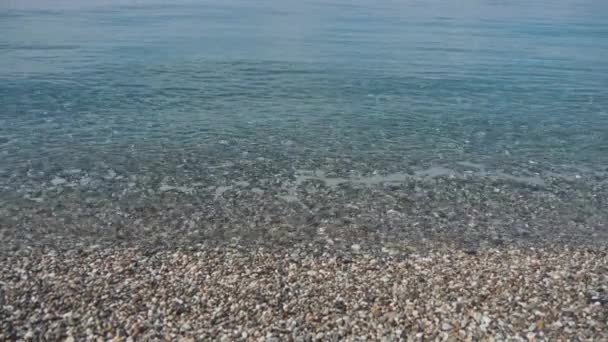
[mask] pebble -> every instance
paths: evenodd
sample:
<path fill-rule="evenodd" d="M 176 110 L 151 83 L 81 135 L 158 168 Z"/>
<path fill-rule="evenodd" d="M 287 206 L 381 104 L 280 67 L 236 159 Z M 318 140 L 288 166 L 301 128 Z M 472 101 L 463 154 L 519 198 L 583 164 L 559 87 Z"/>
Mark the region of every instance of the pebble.
<path fill-rule="evenodd" d="M 104 178 L 109 180 L 114 179 L 117 175 L 117 174 L 114 170 L 110 169 L 107 174 Z"/>
<path fill-rule="evenodd" d="M 67 180 L 63 178 L 59 177 L 56 177 L 52 179 L 51 182 L 52 185 L 55 186 L 63 185 L 63 184 L 67 183 Z"/>
<path fill-rule="evenodd" d="M 321 254 L 302 249 L 295 257 L 286 259 L 293 251 L 217 247 L 194 251 L 169 249 L 150 254 L 144 249 L 105 248 L 97 247 L 68 253 L 34 250 L 28 255 L 0 255 L 0 276 L 4 311 L 0 317 L 0 337 L 14 336 L 23 339 L 84 340 L 103 335 L 105 340 L 208 340 L 231 341 L 236 339 L 277 341 L 288 340 L 353 340 L 366 337 L 370 340 L 402 340 L 404 336 L 427 340 L 520 340 L 523 335 L 532 339 L 575 340 L 582 336 L 590 340 L 608 340 L 608 304 L 600 300 L 604 293 L 608 260 L 608 248 L 522 248 L 480 249 L 474 256 L 457 249 L 433 250 L 399 259 L 353 253 L 345 264 L 343 255 Z"/>

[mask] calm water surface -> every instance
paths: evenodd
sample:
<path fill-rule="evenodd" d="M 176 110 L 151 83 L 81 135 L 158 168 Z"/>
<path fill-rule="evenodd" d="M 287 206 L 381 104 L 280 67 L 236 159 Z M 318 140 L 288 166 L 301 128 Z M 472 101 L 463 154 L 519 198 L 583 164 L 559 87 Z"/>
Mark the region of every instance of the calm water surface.
<path fill-rule="evenodd" d="M 580 164 L 605 167 L 608 157 L 608 5 L 600 1 L 476 1 L 459 4 L 446 1 L 196 1 L 165 2 L 161 1 L 64 1 L 51 5 L 43 1 L 4 1 L 0 7 L 0 149 L 3 170 L 38 161 L 75 165 L 93 157 L 112 161 L 113 154 L 130 154 L 145 164 L 161 160 L 167 154 L 190 152 L 203 159 L 207 149 L 225 149 L 224 159 L 241 158 L 236 152 L 249 152 L 249 156 L 315 160 L 320 163 L 325 157 L 369 160 L 387 168 L 404 160 L 440 162 L 444 158 L 477 161 L 539 160 L 555 164 Z"/>

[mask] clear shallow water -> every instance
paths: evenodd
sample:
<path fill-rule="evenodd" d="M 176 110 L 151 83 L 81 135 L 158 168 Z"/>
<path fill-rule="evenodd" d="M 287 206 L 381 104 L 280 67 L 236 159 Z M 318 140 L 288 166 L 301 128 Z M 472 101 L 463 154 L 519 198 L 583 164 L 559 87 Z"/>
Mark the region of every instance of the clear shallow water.
<path fill-rule="evenodd" d="M 584 173 L 605 177 L 608 161 L 608 7 L 602 1 L 477 1 L 456 4 L 449 1 L 171 1 L 91 1 L 61 1 L 51 6 L 43 1 L 3 1 L 0 5 L 0 167 L 4 199 L 18 197 L 63 201 L 85 199 L 85 195 L 46 192 L 45 187 L 72 180 L 70 174 L 86 174 L 72 184 L 88 184 L 88 176 L 110 182 L 121 176 L 126 183 L 106 186 L 123 195 L 130 184 L 156 190 L 164 184 L 210 187 L 265 178 L 297 179 L 305 170 L 320 170 L 329 176 L 422 174 L 437 167 L 458 168 L 464 162 L 479 164 L 480 176 L 487 176 L 486 168 L 506 177 L 534 177 L 560 174 L 569 179 Z M 283 182 L 265 187 L 285 192 Z M 95 191 L 113 193 L 100 185 Z"/>

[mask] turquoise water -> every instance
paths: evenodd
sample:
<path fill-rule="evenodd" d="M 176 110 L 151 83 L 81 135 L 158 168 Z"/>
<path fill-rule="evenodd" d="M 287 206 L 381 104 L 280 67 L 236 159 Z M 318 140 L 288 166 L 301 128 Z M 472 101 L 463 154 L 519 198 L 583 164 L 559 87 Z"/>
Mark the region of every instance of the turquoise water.
<path fill-rule="evenodd" d="M 33 205 L 81 203 L 92 193 L 117 200 L 134 201 L 129 189 L 138 189 L 152 198 L 168 186 L 181 187 L 183 194 L 215 199 L 236 182 L 252 185 L 244 189 L 297 197 L 284 184 L 299 183 L 298 178 L 305 170 L 331 178 L 366 177 L 399 175 L 450 176 L 450 171 L 466 177 L 467 167 L 479 178 L 522 180 L 526 185 L 543 183 L 550 177 L 602 183 L 608 170 L 608 2 L 586 0 L 533 1 L 333 1 L 99 1 L 86 2 L 4 1 L 0 4 L 0 175 L 3 201 L 17 210 Z M 13 199 L 35 199 L 22 204 Z"/>

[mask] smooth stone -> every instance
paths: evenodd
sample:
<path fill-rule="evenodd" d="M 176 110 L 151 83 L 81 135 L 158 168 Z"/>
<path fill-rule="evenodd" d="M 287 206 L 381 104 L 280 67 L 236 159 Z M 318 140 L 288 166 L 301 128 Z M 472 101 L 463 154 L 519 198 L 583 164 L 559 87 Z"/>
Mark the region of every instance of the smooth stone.
<path fill-rule="evenodd" d="M 56 177 L 51 180 L 51 184 L 54 186 L 58 186 L 66 183 L 67 182 L 64 178 L 58 177 Z"/>

